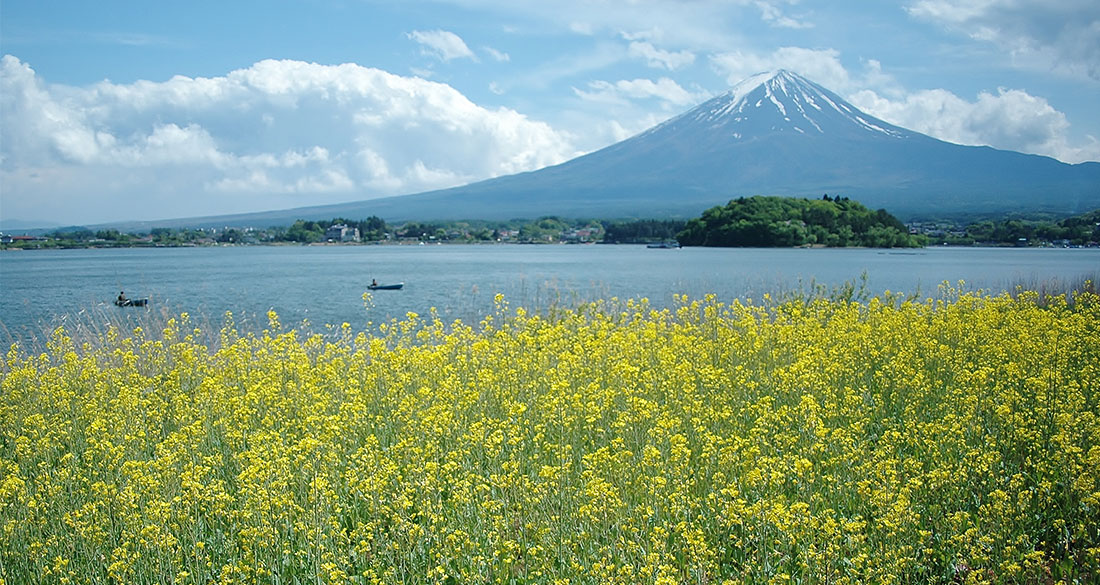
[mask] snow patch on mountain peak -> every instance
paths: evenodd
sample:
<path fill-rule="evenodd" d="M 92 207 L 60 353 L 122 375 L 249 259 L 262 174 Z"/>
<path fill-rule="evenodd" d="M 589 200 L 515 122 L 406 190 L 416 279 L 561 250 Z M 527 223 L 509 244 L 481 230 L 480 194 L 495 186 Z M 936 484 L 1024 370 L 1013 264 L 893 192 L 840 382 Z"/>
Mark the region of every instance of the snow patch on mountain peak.
<path fill-rule="evenodd" d="M 869 132 L 893 138 L 907 138 L 913 134 L 864 113 L 822 87 L 793 72 L 779 70 L 755 74 L 745 79 L 726 92 L 710 100 L 694 109 L 642 133 L 648 135 L 673 127 L 683 130 L 693 126 L 719 131 L 738 140 L 754 139 L 764 133 L 791 131 L 804 135 L 847 134 Z"/>
<path fill-rule="evenodd" d="M 758 73 L 745 79 L 726 92 L 692 113 L 695 121 L 717 126 L 744 122 L 746 118 L 740 115 L 750 108 L 762 114 L 765 106 L 770 105 L 787 126 L 804 134 L 809 126 L 819 134 L 824 134 L 826 126 L 820 116 L 838 115 L 865 131 L 875 132 L 892 137 L 904 137 L 904 133 L 870 121 L 867 116 L 837 98 L 830 97 L 826 90 L 795 73 L 785 70 Z M 827 108 L 835 113 L 829 114 Z"/>
<path fill-rule="evenodd" d="M 776 76 L 777 72 L 762 72 L 749 77 L 736 84 L 733 88 L 726 93 L 731 103 L 741 102 L 751 93 L 763 85 L 769 80 Z"/>

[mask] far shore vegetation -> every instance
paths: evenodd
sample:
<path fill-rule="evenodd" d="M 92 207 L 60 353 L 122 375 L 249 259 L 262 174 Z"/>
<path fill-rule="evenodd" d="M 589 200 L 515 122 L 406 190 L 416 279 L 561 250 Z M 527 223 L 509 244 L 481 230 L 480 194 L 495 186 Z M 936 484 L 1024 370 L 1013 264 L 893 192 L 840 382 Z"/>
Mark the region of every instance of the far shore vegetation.
<path fill-rule="evenodd" d="M 979 246 L 1096 247 L 1100 241 L 1100 209 L 1069 217 L 1031 216 L 935 219 L 903 223 L 885 210 L 871 210 L 853 199 L 825 196 L 820 199 L 761 197 L 740 198 L 705 211 L 700 217 L 691 219 L 646 218 L 616 219 L 579 219 L 551 216 L 538 219 L 388 222 L 376 216 L 363 219 L 296 220 L 292 225 L 261 228 L 242 226 L 191 228 L 159 228 L 128 232 L 115 229 L 94 229 L 78 226 L 35 232 L 0 231 L 0 249 L 20 249 L 139 247 L 175 247 L 237 245 L 410 244 L 428 243 L 601 244 L 644 244 L 673 241 L 685 246 L 810 247 L 864 247 Z"/>

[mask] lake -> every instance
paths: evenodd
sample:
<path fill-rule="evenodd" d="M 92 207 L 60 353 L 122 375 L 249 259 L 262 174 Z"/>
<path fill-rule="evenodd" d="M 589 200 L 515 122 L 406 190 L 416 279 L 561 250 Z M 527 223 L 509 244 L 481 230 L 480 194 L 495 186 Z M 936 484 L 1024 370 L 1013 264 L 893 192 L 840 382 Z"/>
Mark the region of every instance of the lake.
<path fill-rule="evenodd" d="M 446 322 L 458 318 L 470 323 L 493 311 L 493 296 L 501 292 L 512 307 L 545 308 L 554 303 L 572 304 L 602 298 L 647 298 L 656 306 L 669 306 L 675 293 L 695 298 L 714 292 L 722 301 L 806 288 L 812 282 L 834 287 L 867 275 L 867 288 L 873 295 L 888 290 L 936 297 L 940 283 L 966 281 L 966 288 L 1000 291 L 1051 280 L 1067 284 L 1100 274 L 1100 249 L 978 248 L 932 248 L 913 250 L 844 249 L 747 249 L 691 248 L 666 250 L 624 245 L 483 245 L 367 246 L 283 246 L 56 250 L 0 252 L 0 342 L 38 337 L 55 325 L 76 320 L 97 322 L 119 319 L 130 325 L 155 315 L 162 319 L 185 311 L 206 328 L 218 328 L 228 310 L 245 329 L 266 325 L 266 311 L 275 309 L 284 325 L 297 325 L 307 318 L 313 327 L 348 322 L 357 329 L 414 312 L 424 315 L 434 306 Z M 380 283 L 405 282 L 403 291 L 373 291 L 369 311 L 361 297 L 373 277 Z M 117 308 L 110 303 L 121 289 L 133 298 L 149 297 L 149 308 Z"/>

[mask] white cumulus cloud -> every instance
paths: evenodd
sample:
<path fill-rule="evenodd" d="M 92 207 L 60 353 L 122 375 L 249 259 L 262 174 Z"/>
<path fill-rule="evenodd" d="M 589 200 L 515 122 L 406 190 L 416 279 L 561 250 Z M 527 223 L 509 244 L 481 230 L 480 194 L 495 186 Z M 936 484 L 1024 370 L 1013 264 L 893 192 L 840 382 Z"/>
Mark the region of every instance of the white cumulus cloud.
<path fill-rule="evenodd" d="M 965 3 L 952 0 L 916 0 L 907 6 L 908 13 L 916 18 L 943 25 L 978 40 L 991 42 L 1009 52 L 1019 64 L 1043 70 L 1052 68 L 1071 74 L 1100 80 L 1100 4 L 1094 0 L 973 0 Z"/>
<path fill-rule="evenodd" d="M 265 61 L 213 78 L 175 77 L 166 81 L 117 84 L 106 81 L 83 87 L 49 85 L 27 64 L 8 54 L 0 62 L 0 180 L 4 186 L 2 214 L 6 218 L 57 216 L 60 221 L 83 223 L 121 219 L 147 219 L 274 209 L 418 192 L 557 164 L 579 153 L 568 136 L 512 110 L 482 108 L 448 85 L 351 64 L 325 65 L 295 61 Z"/>
<path fill-rule="evenodd" d="M 1071 145 L 1067 138 L 1069 124 L 1064 114 L 1051 106 L 1044 98 L 1031 95 L 1022 90 L 1001 88 L 996 93 L 982 92 L 971 102 L 943 89 L 914 91 L 898 99 L 888 99 L 871 90 L 858 91 L 850 97 L 852 103 L 867 112 L 889 122 L 951 142 L 969 145 L 986 145 L 1002 149 L 1049 156 L 1071 163 L 1100 159 L 1100 143 L 1093 137 L 1084 145 Z"/>
<path fill-rule="evenodd" d="M 413 31 L 407 36 L 421 45 L 424 52 L 445 61 L 462 58 L 476 59 L 475 55 L 458 35 L 449 31 L 439 30 L 432 31 Z"/>
<path fill-rule="evenodd" d="M 696 55 L 689 51 L 672 52 L 656 48 L 650 42 L 634 41 L 629 44 L 629 55 L 644 58 L 651 67 L 675 70 L 693 63 Z"/>
<path fill-rule="evenodd" d="M 495 61 L 500 62 L 509 62 L 511 57 L 507 53 L 503 52 L 491 47 L 483 47 L 483 51 L 492 57 Z"/>
<path fill-rule="evenodd" d="M 811 10 L 806 15 L 794 9 L 802 4 L 801 0 L 631 0 L 624 2 L 581 0 L 560 0 L 553 2 L 517 2 L 513 0 L 439 0 L 443 3 L 528 22 L 542 29 L 560 29 L 580 36 L 595 37 L 607 32 L 617 34 L 622 31 L 662 30 L 664 41 L 680 47 L 692 47 L 696 52 L 724 47 L 740 38 L 739 28 L 764 26 L 770 29 L 803 29 L 813 27 Z"/>
<path fill-rule="evenodd" d="M 605 81 L 595 81 L 588 84 L 593 91 L 587 92 L 575 89 L 576 94 L 586 100 L 622 103 L 626 103 L 630 100 L 655 98 L 673 105 L 683 106 L 696 104 L 705 99 L 706 95 L 689 92 L 674 81 L 668 78 L 663 77 L 655 81 L 648 79 L 623 80 L 613 83 Z"/>
<path fill-rule="evenodd" d="M 813 24 L 805 20 L 800 20 L 785 13 L 781 6 L 782 2 L 771 2 L 760 0 L 753 2 L 761 12 L 761 18 L 773 26 L 782 28 L 801 29 L 813 28 Z"/>
<path fill-rule="evenodd" d="M 834 49 L 811 49 L 789 46 L 780 48 L 770 53 L 758 53 L 740 50 L 715 54 L 711 56 L 711 63 L 718 71 L 726 76 L 728 83 L 732 86 L 744 79 L 760 72 L 784 69 L 796 72 L 805 77 L 835 91 L 842 91 L 852 85 L 852 78 L 840 60 L 840 53 Z"/>

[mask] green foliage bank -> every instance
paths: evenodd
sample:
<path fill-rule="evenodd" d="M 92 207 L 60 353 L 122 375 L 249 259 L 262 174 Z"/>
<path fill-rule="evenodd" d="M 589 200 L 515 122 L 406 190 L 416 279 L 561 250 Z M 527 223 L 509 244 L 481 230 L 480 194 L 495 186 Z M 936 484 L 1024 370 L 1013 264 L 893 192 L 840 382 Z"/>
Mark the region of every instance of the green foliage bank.
<path fill-rule="evenodd" d="M 924 244 L 924 238 L 908 234 L 907 228 L 897 219 L 884 210 L 873 211 L 859 203 L 844 197 L 832 198 L 826 195 L 820 200 L 757 196 L 732 200 L 726 205 L 707 209 L 701 217 L 691 220 L 677 238 L 682 245 L 692 246 L 745 247 L 782 247 L 816 245 L 835 247 L 859 246 L 866 247 L 918 247 Z"/>

